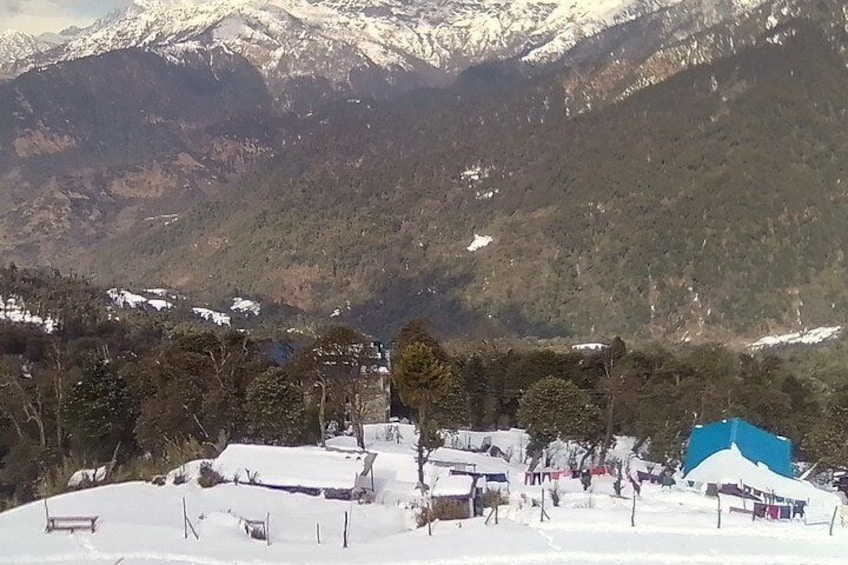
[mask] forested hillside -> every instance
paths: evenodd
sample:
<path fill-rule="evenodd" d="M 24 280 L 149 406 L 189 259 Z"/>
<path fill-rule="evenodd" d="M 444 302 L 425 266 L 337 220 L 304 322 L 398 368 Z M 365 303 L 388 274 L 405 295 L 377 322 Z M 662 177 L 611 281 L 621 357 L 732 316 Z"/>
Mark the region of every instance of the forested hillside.
<path fill-rule="evenodd" d="M 566 112 L 568 71 L 550 73 L 531 82 L 480 84 L 473 81 L 445 91 L 419 92 L 396 102 L 348 102 L 310 117 L 317 129 L 260 169 L 232 184 L 227 197 L 201 205 L 172 225 L 145 227 L 104 248 L 91 265 L 94 272 L 141 281 L 161 278 L 175 286 L 215 289 L 231 283 L 321 315 L 340 309 L 341 319 L 385 336 L 395 332 L 405 317 L 428 317 L 447 334 L 606 335 L 612 333 L 695 339 L 843 322 L 848 316 L 844 255 L 846 233 L 846 69 L 841 59 L 816 26 L 801 20 L 774 32 L 772 41 L 712 64 L 694 68 L 620 102 L 576 118 Z M 488 246 L 469 252 L 475 234 L 493 238 Z"/>

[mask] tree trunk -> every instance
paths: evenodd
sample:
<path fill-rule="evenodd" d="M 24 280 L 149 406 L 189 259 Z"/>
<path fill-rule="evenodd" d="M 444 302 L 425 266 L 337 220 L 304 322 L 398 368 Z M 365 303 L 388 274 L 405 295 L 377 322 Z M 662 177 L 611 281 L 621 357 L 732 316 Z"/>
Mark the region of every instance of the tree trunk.
<path fill-rule="evenodd" d="M 605 428 L 605 432 L 599 458 L 599 464 L 604 465 L 608 450 L 612 440 L 614 423 L 615 409 L 615 402 L 616 396 L 613 394 L 609 400 L 609 405 L 607 411 L 607 416 Z"/>
<path fill-rule="evenodd" d="M 360 403 L 360 398 L 359 394 L 354 394 L 351 405 L 351 421 L 355 437 L 359 448 L 365 450 L 364 433 L 364 428 L 361 415 L 362 409 Z"/>
<path fill-rule="evenodd" d="M 418 486 L 423 494 L 428 489 L 424 479 L 424 466 L 429 456 L 425 442 L 427 418 L 426 409 L 423 404 L 419 410 L 419 419 L 418 423 L 419 431 L 419 435 L 416 447 L 417 453 L 416 459 L 418 475 Z"/>
<path fill-rule="evenodd" d="M 416 447 L 417 451 L 417 457 L 416 457 L 418 477 L 418 487 L 423 494 L 426 490 L 426 486 L 424 478 L 424 465 L 426 462 L 425 450 L 419 435 L 419 440 Z"/>
<path fill-rule="evenodd" d="M 320 444 L 322 448 L 326 448 L 326 431 L 325 416 L 326 398 L 327 400 L 326 384 L 323 380 L 319 380 L 318 382 L 321 389 L 321 396 L 319 408 L 319 412 Z"/>

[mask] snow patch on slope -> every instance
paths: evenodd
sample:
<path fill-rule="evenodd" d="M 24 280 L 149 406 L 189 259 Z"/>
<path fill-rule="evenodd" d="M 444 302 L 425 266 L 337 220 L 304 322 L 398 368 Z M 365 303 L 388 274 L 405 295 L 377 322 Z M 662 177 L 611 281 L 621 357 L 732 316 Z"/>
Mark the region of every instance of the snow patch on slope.
<path fill-rule="evenodd" d="M 484 235 L 480 235 L 475 233 L 474 238 L 471 244 L 466 247 L 467 251 L 474 252 L 487 246 L 495 240 L 490 236 Z"/>
<path fill-rule="evenodd" d="M 112 288 L 107 291 L 107 295 L 118 307 L 125 308 L 142 309 L 150 307 L 158 311 L 171 310 L 174 304 L 161 298 L 150 298 L 125 289 Z M 149 289 L 147 292 L 156 296 L 164 296 L 164 289 Z M 161 295 L 158 291 L 163 291 Z"/>
<path fill-rule="evenodd" d="M 748 348 L 754 351 L 775 347 L 794 345 L 816 345 L 832 341 L 838 338 L 842 332 L 842 326 L 832 326 L 828 327 L 819 327 L 798 332 L 791 333 L 773 336 L 767 336 L 749 344 Z"/>
<path fill-rule="evenodd" d="M 192 308 L 192 312 L 201 318 L 205 320 L 221 326 L 231 326 L 231 317 L 227 314 L 206 308 L 198 307 Z"/>
<path fill-rule="evenodd" d="M 261 307 L 259 302 L 252 300 L 239 297 L 233 298 L 233 303 L 229 310 L 240 313 L 251 314 L 257 316 L 261 313 Z"/>
<path fill-rule="evenodd" d="M 0 320 L 3 320 L 15 323 L 21 323 L 32 324 L 39 327 L 47 333 L 53 333 L 56 329 L 58 325 L 57 321 L 48 316 L 43 316 L 32 314 L 26 307 L 25 303 L 18 297 L 10 297 L 6 298 L 0 297 Z"/>

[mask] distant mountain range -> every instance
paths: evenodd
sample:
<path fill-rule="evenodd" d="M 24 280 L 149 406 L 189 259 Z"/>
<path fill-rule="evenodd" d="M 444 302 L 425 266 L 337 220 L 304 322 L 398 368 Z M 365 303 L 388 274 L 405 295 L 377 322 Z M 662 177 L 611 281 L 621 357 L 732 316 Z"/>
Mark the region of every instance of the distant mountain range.
<path fill-rule="evenodd" d="M 429 316 L 446 332 L 491 335 L 507 333 L 602 335 L 617 331 L 688 340 L 745 331 L 751 335 L 842 322 L 848 317 L 848 294 L 842 290 L 845 224 L 842 193 L 846 70 L 846 12 L 841 2 L 794 0 L 417 1 L 140 1 L 85 28 L 37 39 L 10 32 L 0 36 L 0 237 L 4 259 L 74 268 L 111 282 L 197 289 L 212 295 L 261 295 L 307 312 L 357 324 L 382 336 L 411 316 Z"/>

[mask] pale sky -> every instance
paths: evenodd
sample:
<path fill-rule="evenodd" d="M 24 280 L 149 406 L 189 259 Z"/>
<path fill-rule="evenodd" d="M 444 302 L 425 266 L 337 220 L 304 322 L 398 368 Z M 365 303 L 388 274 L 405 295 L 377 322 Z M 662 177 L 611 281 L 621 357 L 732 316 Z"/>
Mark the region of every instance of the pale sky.
<path fill-rule="evenodd" d="M 71 25 L 83 26 L 88 25 L 98 18 L 117 8 L 131 4 L 133 0 L 0 0 L 0 31 L 11 29 L 32 33 L 57 32 Z"/>

